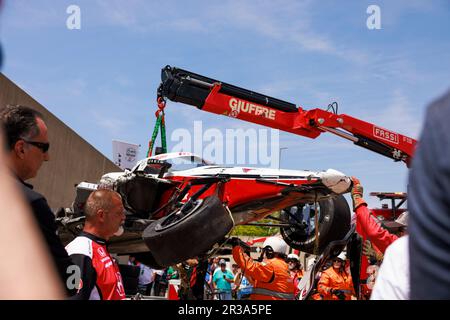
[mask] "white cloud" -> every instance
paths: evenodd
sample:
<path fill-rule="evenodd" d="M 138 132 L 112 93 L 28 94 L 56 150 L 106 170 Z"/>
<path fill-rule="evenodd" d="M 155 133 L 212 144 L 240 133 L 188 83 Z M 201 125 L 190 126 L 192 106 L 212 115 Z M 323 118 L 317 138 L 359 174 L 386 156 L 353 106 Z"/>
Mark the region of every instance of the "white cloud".
<path fill-rule="evenodd" d="M 202 22 L 197 19 L 193 18 L 180 18 L 180 19 L 168 21 L 169 26 L 173 28 L 174 29 L 181 31 L 187 31 L 191 32 L 204 33 L 208 32 L 208 30 L 202 23 Z"/>
<path fill-rule="evenodd" d="M 95 123 L 104 130 L 106 130 L 109 135 L 115 137 L 119 137 L 123 136 L 123 132 L 125 131 L 126 127 L 130 125 L 130 121 L 126 121 L 121 118 L 114 117 L 103 114 L 101 114 L 97 111 L 91 111 L 91 116 L 95 119 Z"/>
<path fill-rule="evenodd" d="M 383 113 L 382 117 L 387 120 L 387 124 L 399 132 L 404 133 L 413 137 L 417 139 L 419 135 L 422 123 L 422 119 L 418 117 L 417 112 L 412 111 L 411 108 L 413 105 L 408 96 L 404 94 L 401 90 L 395 90 L 392 103 L 388 107 Z"/>
<path fill-rule="evenodd" d="M 120 75 L 115 78 L 115 82 L 121 86 L 122 87 L 130 87 L 134 85 L 134 81 L 133 81 L 129 78 L 125 76 Z"/>
<path fill-rule="evenodd" d="M 68 15 L 66 14 L 65 10 L 66 8 L 62 6 L 55 6 L 54 1 L 40 1 L 39 5 L 34 4 L 30 4 L 30 1 L 20 0 L 13 1 L 6 1 L 5 12 L 2 13 L 2 18 L 4 18 L 9 27 L 20 29 L 33 29 L 59 25 L 63 28 L 65 28 L 65 22 Z M 8 18 L 15 15 L 15 19 Z"/>
<path fill-rule="evenodd" d="M 70 96 L 80 96 L 84 93 L 86 89 L 88 84 L 87 83 L 84 79 L 79 78 L 77 79 L 69 80 L 64 86 L 66 93 Z"/>
<path fill-rule="evenodd" d="M 380 126 L 384 127 L 389 130 L 397 132 L 411 137 L 417 139 L 419 135 L 422 123 L 422 117 L 417 114 L 417 108 L 407 95 L 401 89 L 394 89 L 391 94 L 390 101 L 385 108 L 380 108 L 374 111 L 368 112 L 363 116 L 364 120 L 368 121 Z"/>
<path fill-rule="evenodd" d="M 371 59 L 371 63 L 367 67 L 367 71 L 369 75 L 384 80 L 396 79 L 403 82 L 414 84 L 421 79 L 422 75 L 419 74 L 416 70 L 416 65 L 410 62 L 408 58 L 410 54 L 405 52 L 401 52 L 396 54 L 381 54 Z"/>
<path fill-rule="evenodd" d="M 106 23 L 118 26 L 132 28 L 140 28 L 139 25 L 140 24 L 139 17 L 143 14 L 147 15 L 149 13 L 148 9 L 149 7 L 147 2 L 139 0 L 128 0 L 125 4 L 123 1 L 111 0 L 97 0 L 96 3 L 98 4 L 101 15 Z"/>
<path fill-rule="evenodd" d="M 230 0 L 219 3 L 193 2 L 192 8 L 172 2 L 161 3 L 157 5 L 140 0 L 131 0 L 126 2 L 115 0 L 96 0 L 100 10 L 99 20 L 102 16 L 105 24 L 126 27 L 135 32 L 153 32 L 161 30 L 174 30 L 178 32 L 204 33 L 215 34 L 223 30 L 235 30 L 239 32 L 253 32 L 270 40 L 290 45 L 300 51 L 315 52 L 331 55 L 360 64 L 367 62 L 368 58 L 367 54 L 361 50 L 335 44 L 328 36 L 321 34 L 314 30 L 313 24 L 309 12 L 312 6 L 311 0 L 295 1 L 289 0 L 276 2 L 263 0 L 246 2 Z"/>
<path fill-rule="evenodd" d="M 399 23 L 405 23 L 405 21 L 401 19 L 404 16 L 413 13 L 428 13 L 433 11 L 438 12 L 441 10 L 448 10 L 448 0 L 439 1 L 441 0 L 429 1 L 417 0 L 395 1 L 389 1 L 385 0 L 380 6 L 381 11 L 382 27 L 391 27 Z"/>
<path fill-rule="evenodd" d="M 315 31 L 309 13 L 312 1 L 282 1 L 282 3 L 270 1 L 244 2 L 229 1 L 209 9 L 209 15 L 216 18 L 222 17 L 227 25 L 237 26 L 247 31 L 252 30 L 257 33 L 270 39 L 289 44 L 302 51 L 317 52 L 337 56 L 344 59 L 358 63 L 366 63 L 368 59 L 367 54 L 362 51 L 337 45 L 326 36 Z"/>

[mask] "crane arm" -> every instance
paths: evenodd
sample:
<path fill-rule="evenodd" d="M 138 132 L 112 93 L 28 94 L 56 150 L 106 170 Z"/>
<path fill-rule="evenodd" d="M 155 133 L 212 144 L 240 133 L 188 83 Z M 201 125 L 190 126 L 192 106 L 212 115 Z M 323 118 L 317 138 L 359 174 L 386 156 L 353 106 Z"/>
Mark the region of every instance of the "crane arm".
<path fill-rule="evenodd" d="M 412 138 L 345 114 L 337 114 L 337 110 L 333 112 L 317 108 L 316 109 L 306 110 L 291 103 L 232 85 L 188 71 L 182 69 L 166 66 L 162 71 L 162 81 L 158 91 L 158 97 L 167 98 L 172 101 L 185 103 L 196 107 L 202 110 L 239 119 L 314 139 L 324 132 L 329 132 L 351 141 L 357 145 L 390 158 L 396 161 L 403 161 L 409 167 L 416 145 L 417 141 Z"/>

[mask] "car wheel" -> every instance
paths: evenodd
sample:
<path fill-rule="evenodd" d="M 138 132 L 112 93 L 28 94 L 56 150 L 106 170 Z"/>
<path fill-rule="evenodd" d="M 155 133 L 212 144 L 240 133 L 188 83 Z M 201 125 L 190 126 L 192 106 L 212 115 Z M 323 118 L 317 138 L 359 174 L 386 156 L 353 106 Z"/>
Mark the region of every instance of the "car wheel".
<path fill-rule="evenodd" d="M 208 250 L 215 244 L 222 240 L 227 233 L 231 230 L 234 224 L 230 213 L 224 206 L 217 196 L 210 196 L 196 202 L 192 208 L 183 213 L 179 209 L 160 219 L 155 221 L 146 228 L 143 233 L 143 238 L 147 246 L 150 250 L 157 264 L 164 267 L 172 265 L 200 255 Z"/>
<path fill-rule="evenodd" d="M 317 249 L 316 246 L 315 228 L 314 224 L 315 218 L 314 204 L 303 204 L 293 207 L 287 208 L 281 212 L 281 218 L 290 223 L 291 227 L 284 227 L 280 228 L 281 233 L 287 244 L 293 248 L 308 253 L 319 255 L 331 241 L 343 239 L 350 229 L 351 217 L 350 209 L 347 202 L 343 196 L 340 195 L 335 198 L 330 198 L 319 202 L 317 207 L 319 216 L 319 237 L 319 243 Z"/>

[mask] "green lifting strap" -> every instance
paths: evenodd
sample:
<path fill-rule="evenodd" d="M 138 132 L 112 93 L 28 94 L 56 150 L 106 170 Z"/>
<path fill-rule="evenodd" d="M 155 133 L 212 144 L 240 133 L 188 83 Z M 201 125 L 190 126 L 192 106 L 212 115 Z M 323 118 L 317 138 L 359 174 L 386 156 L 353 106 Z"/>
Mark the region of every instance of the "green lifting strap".
<path fill-rule="evenodd" d="M 166 133 L 165 120 L 165 116 L 164 112 L 162 112 L 161 127 L 161 141 L 162 153 L 166 153 L 168 152 L 167 150 Z"/>
<path fill-rule="evenodd" d="M 166 133 L 165 126 L 165 120 L 164 113 L 162 110 L 157 118 L 153 132 L 151 140 L 149 141 L 149 145 L 147 154 L 147 158 L 152 156 L 153 148 L 155 142 L 160 128 L 161 130 L 161 141 L 162 153 L 167 153 Z"/>

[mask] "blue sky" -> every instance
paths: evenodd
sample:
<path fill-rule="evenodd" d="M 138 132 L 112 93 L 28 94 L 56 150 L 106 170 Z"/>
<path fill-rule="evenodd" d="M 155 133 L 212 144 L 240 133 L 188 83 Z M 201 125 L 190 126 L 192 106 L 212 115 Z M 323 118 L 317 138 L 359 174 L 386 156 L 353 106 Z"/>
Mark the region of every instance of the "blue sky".
<path fill-rule="evenodd" d="M 145 153 L 154 123 L 155 93 L 160 81 L 160 69 L 166 65 L 175 66 L 292 102 L 306 109 L 325 108 L 332 101 L 339 102 L 339 111 L 418 139 L 426 105 L 450 88 L 450 5 L 448 1 L 363 1 L 296 1 L 198 1 L 34 0 L 7 0 L 1 16 L 0 33 L 6 57 L 3 72 L 100 151 L 111 158 L 111 140 L 116 139 L 142 144 L 141 154 Z M 288 148 L 282 152 L 281 167 L 291 169 L 337 169 L 360 178 L 367 191 L 406 191 L 407 172 L 406 166 L 355 146 L 340 138 L 325 133 L 315 140 L 280 132 L 280 147 Z M 226 128 L 263 128 L 248 123 L 203 112 L 183 104 L 167 103 L 168 136 L 178 128 L 192 129 L 194 120 L 202 121 L 204 129 L 217 128 L 224 132 Z M 81 8 L 81 30 L 70 30 L 66 28 L 67 8 L 72 3 Z M 373 3 L 381 8 L 381 30 L 368 30 L 366 8 Z M 379 202 L 366 196 L 372 206 Z"/>

